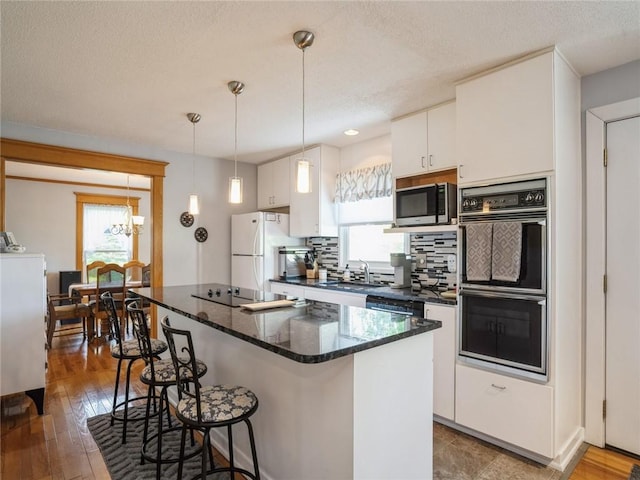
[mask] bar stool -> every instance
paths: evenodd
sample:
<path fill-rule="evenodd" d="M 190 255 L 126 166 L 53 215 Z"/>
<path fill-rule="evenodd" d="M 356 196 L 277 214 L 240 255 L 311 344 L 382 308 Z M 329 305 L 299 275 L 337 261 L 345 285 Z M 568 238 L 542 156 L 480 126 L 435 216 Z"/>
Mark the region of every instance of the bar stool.
<path fill-rule="evenodd" d="M 188 429 L 197 430 L 203 433 L 203 445 L 201 474 L 196 478 L 205 478 L 209 474 L 217 472 L 231 472 L 230 478 L 235 478 L 236 472 L 256 480 L 260 479 L 258 462 L 252 425 L 249 419 L 258 408 L 258 400 L 254 393 L 245 387 L 226 385 L 202 386 L 195 382 L 193 392 L 189 391 L 189 383 L 183 380 L 183 375 L 178 375 L 177 386 L 182 396 L 175 409 L 176 416 L 183 424 L 181 438 L 180 461 L 178 471 L 178 479 L 182 478 L 186 434 Z M 172 328 L 167 317 L 160 321 L 176 371 L 184 369 L 191 372 L 197 372 L 197 365 L 190 331 Z M 232 426 L 243 421 L 248 429 L 254 471 L 253 473 L 235 466 L 233 446 Z M 211 443 L 209 433 L 211 428 L 227 427 L 229 458 L 229 467 L 215 467 L 211 455 Z M 206 449 L 209 453 L 210 470 L 206 469 Z"/>
<path fill-rule="evenodd" d="M 126 444 L 127 426 L 129 421 L 145 420 L 142 416 L 133 418 L 129 418 L 129 405 L 135 401 L 146 399 L 146 397 L 141 397 L 129 398 L 131 368 L 136 360 L 143 359 L 137 339 L 124 341 L 121 336 L 120 321 L 118 317 L 116 303 L 110 291 L 106 291 L 100 295 L 100 300 L 109 320 L 109 326 L 111 339 L 116 341 L 111 346 L 111 356 L 118 360 L 111 416 L 111 425 L 113 426 L 116 420 L 123 422 L 122 444 Z M 117 403 L 121 369 L 123 361 L 127 361 L 127 368 L 125 388 L 125 396 L 123 402 Z M 157 357 L 161 353 L 167 350 L 167 345 L 164 341 L 153 339 L 151 343 L 153 355 Z M 118 414 L 118 409 L 122 407 L 122 414 Z"/>
<path fill-rule="evenodd" d="M 162 464 L 179 462 L 179 456 L 162 458 L 162 437 L 170 431 L 178 431 L 181 427 L 172 425 L 167 388 L 176 385 L 176 371 L 172 359 L 156 359 L 154 353 L 144 310 L 138 307 L 138 301 L 128 303 L 127 309 L 139 346 L 142 357 L 146 364 L 140 375 L 140 380 L 148 387 L 146 412 L 141 454 L 141 464 L 148 460 L 156 463 L 156 478 L 160 480 Z M 185 369 L 180 370 L 185 382 L 193 382 L 205 375 L 207 371 L 207 365 L 196 359 L 197 370 L 195 378 L 188 375 L 189 372 Z M 158 418 L 157 432 L 149 437 L 149 420 L 156 414 Z M 201 453 L 202 446 L 184 456 L 185 460 Z M 163 427 L 163 412 L 167 415 L 168 428 Z M 155 439 L 156 455 L 151 455 L 152 443 Z M 192 447 L 196 444 L 192 434 L 191 443 Z M 154 407 L 154 413 L 150 412 L 152 403 Z M 161 390 L 157 394 L 157 389 Z"/>

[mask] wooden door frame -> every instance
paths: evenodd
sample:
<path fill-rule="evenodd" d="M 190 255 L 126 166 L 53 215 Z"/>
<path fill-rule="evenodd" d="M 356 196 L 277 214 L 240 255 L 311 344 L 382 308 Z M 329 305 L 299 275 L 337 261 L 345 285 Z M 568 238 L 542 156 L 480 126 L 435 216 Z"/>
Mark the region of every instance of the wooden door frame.
<path fill-rule="evenodd" d="M 606 174 L 603 162 L 603 153 L 606 147 L 606 124 L 613 121 L 631 117 L 640 114 L 640 97 L 604 106 L 586 110 L 585 144 L 586 170 L 586 227 L 585 316 L 584 378 L 585 420 L 585 441 L 600 447 L 605 446 L 605 421 L 603 417 L 603 403 L 606 394 L 605 371 L 606 366 L 605 325 L 605 294 L 603 290 L 603 281 L 606 270 Z"/>
<path fill-rule="evenodd" d="M 163 287 L 163 185 L 166 167 L 169 163 L 165 162 L 56 146 L 3 138 L 0 139 L 0 231 L 4 231 L 6 218 L 5 207 L 5 160 L 62 167 L 83 168 L 116 172 L 146 176 L 150 178 L 150 201 L 151 229 L 152 239 L 151 243 L 152 285 L 156 287 Z M 153 322 L 153 334 L 157 336 L 157 324 Z"/>

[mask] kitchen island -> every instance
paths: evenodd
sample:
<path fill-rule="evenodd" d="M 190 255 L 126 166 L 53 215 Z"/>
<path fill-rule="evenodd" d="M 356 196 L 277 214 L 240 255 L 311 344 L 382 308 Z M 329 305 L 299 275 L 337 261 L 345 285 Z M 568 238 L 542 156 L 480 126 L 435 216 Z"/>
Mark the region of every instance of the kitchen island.
<path fill-rule="evenodd" d="M 261 476 L 266 479 L 427 479 L 432 477 L 433 331 L 441 327 L 440 322 L 417 319 L 396 314 L 322 302 L 306 301 L 291 307 L 253 311 L 241 305 L 254 304 L 254 300 L 227 293 L 227 286 L 214 284 L 156 288 L 139 288 L 132 291 L 158 305 L 159 319 L 168 315 L 173 325 L 192 331 L 197 355 L 210 367 L 202 384 L 227 383 L 244 385 L 254 391 L 261 403 L 253 419 Z M 250 459 L 246 432 L 240 427 L 233 431 L 237 462 L 246 467 Z M 211 438 L 218 449 L 227 455 L 225 432 L 214 431 Z"/>

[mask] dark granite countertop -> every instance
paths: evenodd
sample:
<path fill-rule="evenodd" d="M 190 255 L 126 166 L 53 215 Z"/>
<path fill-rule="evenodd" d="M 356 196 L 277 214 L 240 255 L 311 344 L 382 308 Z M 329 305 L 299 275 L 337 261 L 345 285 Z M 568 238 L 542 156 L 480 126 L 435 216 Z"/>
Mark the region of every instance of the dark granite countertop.
<path fill-rule="evenodd" d="M 209 290 L 226 292 L 228 287 L 220 284 L 206 284 L 155 288 L 135 288 L 130 291 L 160 306 L 267 350 L 300 363 L 322 363 L 416 335 L 426 333 L 441 327 L 441 322 L 337 304 L 307 300 L 304 305 L 253 312 L 240 306 L 230 306 L 192 296 Z M 234 296 L 232 304 L 255 303 L 255 301 Z M 281 295 L 266 294 L 266 300 L 285 299 Z"/>
<path fill-rule="evenodd" d="M 271 282 L 276 282 L 283 283 L 305 287 L 311 287 L 339 291 L 345 293 L 353 293 L 369 295 L 377 295 L 389 298 L 398 299 L 421 300 L 427 303 L 431 303 L 449 305 L 455 306 L 457 303 L 456 299 L 443 298 L 440 291 L 424 289 L 419 291 L 415 291 L 410 288 L 397 289 L 386 286 L 368 286 L 357 283 L 353 283 L 353 287 L 350 287 L 348 283 L 330 279 L 329 281 L 323 282 L 316 279 L 301 278 L 283 279 L 272 279 Z"/>

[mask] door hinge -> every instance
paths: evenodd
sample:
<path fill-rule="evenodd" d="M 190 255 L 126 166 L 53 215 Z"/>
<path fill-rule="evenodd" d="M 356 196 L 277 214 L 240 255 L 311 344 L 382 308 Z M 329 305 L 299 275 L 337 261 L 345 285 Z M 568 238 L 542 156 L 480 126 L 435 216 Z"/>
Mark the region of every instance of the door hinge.
<path fill-rule="evenodd" d="M 607 274 L 603 275 L 603 291 L 606 295 L 607 292 Z"/>
<path fill-rule="evenodd" d="M 604 399 L 602 405 L 602 414 L 603 420 L 606 419 L 606 399 Z"/>
<path fill-rule="evenodd" d="M 603 163 L 604 167 L 607 167 L 608 161 L 607 149 L 605 148 L 603 151 Z"/>

